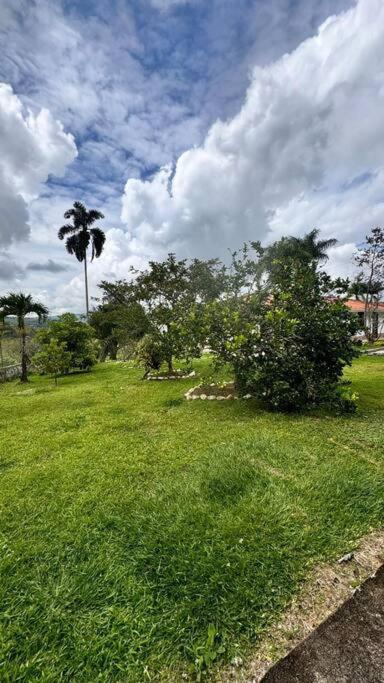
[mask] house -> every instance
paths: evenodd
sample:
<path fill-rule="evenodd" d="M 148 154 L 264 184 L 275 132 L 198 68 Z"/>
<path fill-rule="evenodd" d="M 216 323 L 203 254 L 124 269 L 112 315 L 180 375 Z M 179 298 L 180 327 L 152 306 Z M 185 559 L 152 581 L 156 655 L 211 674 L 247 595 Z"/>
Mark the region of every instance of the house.
<path fill-rule="evenodd" d="M 379 302 L 378 304 L 377 311 L 373 311 L 365 321 L 365 302 L 360 300 L 353 299 L 349 299 L 343 302 L 348 307 L 350 311 L 358 315 L 361 325 L 361 329 L 359 333 L 360 336 L 364 335 L 364 327 L 370 327 L 372 332 L 375 337 L 384 336 L 384 302 Z"/>

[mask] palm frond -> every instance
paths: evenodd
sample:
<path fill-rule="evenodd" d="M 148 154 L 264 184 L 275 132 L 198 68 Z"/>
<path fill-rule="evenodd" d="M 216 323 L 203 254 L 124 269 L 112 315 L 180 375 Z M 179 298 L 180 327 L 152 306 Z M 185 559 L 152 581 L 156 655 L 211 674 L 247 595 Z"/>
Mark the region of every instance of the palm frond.
<path fill-rule="evenodd" d="M 37 302 L 32 301 L 29 309 L 28 313 L 35 313 L 38 317 L 39 321 L 45 320 L 47 317 L 49 312 L 47 307 L 44 305 Z"/>
<path fill-rule="evenodd" d="M 85 257 L 87 248 L 89 244 L 90 238 L 90 234 L 84 231 L 81 231 L 69 237 L 66 242 L 66 248 L 69 254 L 74 254 L 79 262 L 83 261 Z"/>
<path fill-rule="evenodd" d="M 2 309 L 5 316 L 13 316 L 17 317 L 19 328 L 23 327 L 25 316 L 29 313 L 36 313 L 41 320 L 48 315 L 48 309 L 42 304 L 33 300 L 32 295 L 28 294 L 11 292 L 9 294 L 0 298 L 0 308 Z"/>
<path fill-rule="evenodd" d="M 92 209 L 87 212 L 88 222 L 89 226 L 97 220 L 105 219 L 103 213 L 97 210 Z"/>
<path fill-rule="evenodd" d="M 65 236 L 71 234 L 75 233 L 77 229 L 76 226 L 70 224 L 66 224 L 62 226 L 61 226 L 59 230 L 58 231 L 58 239 L 63 240 Z"/>
<path fill-rule="evenodd" d="M 99 228 L 93 228 L 90 230 L 92 241 L 92 254 L 91 261 L 96 257 L 97 259 L 102 253 L 106 238 L 105 233 Z"/>

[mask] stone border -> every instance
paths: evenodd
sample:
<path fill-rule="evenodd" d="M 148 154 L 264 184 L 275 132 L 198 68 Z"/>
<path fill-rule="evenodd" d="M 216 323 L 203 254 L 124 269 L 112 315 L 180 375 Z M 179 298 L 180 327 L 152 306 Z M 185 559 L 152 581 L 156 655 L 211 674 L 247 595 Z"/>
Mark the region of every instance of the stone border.
<path fill-rule="evenodd" d="M 196 371 L 193 370 L 193 371 L 188 374 L 162 375 L 152 375 L 150 374 L 146 377 L 146 381 L 154 381 L 175 380 L 179 380 L 192 378 L 196 377 Z"/>
<path fill-rule="evenodd" d="M 0 367 L 0 382 L 4 382 L 21 377 L 21 364 L 15 364 L 13 365 Z"/>
<path fill-rule="evenodd" d="M 215 400 L 219 401 L 234 400 L 238 400 L 241 398 L 244 400 L 248 400 L 252 398 L 252 394 L 248 394 L 242 397 L 237 396 L 234 392 L 226 396 L 218 394 L 211 394 L 205 393 L 193 395 L 195 394 L 193 393 L 205 385 L 202 383 L 191 388 L 186 392 L 184 396 L 186 400 Z M 223 388 L 233 383 L 227 383 L 221 386 Z M 217 384 L 212 383 L 209 387 L 217 387 Z"/>

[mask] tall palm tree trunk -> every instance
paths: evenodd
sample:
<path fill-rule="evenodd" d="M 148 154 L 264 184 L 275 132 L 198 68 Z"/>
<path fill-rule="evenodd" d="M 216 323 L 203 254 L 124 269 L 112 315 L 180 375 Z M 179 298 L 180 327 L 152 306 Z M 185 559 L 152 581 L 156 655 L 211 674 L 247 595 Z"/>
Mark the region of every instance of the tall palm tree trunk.
<path fill-rule="evenodd" d="M 28 383 L 27 368 L 27 363 L 26 338 L 26 331 L 24 325 L 21 329 L 21 379 L 20 377 L 22 383 Z"/>
<path fill-rule="evenodd" d="M 87 255 L 85 252 L 84 262 L 84 266 L 85 286 L 86 308 L 86 316 L 87 322 L 89 319 L 89 300 L 88 287 L 87 266 Z"/>

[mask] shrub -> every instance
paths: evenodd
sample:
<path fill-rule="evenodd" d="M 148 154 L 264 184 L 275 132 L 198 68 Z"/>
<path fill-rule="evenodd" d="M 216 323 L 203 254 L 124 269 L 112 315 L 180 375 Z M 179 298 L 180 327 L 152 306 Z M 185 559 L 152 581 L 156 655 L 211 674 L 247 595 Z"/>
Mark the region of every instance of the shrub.
<path fill-rule="evenodd" d="M 46 327 L 38 331 L 35 338 L 37 342 L 39 350 L 44 351 L 50 344 L 52 340 L 56 340 L 59 345 L 64 343 L 66 351 L 70 354 L 70 361 L 68 370 L 88 370 L 96 363 L 97 351 L 95 343 L 94 331 L 88 324 L 81 321 L 73 314 L 69 313 L 65 313 L 58 318 L 58 320 L 50 322 Z"/>
<path fill-rule="evenodd" d="M 316 270 L 311 264 L 282 263 L 278 274 L 279 280 L 274 282 L 263 302 L 260 297 L 244 296 L 224 302 L 216 302 L 208 309 L 208 343 L 220 363 L 231 363 L 234 371 L 236 387 L 240 395 L 251 394 L 260 399 L 272 409 L 284 411 L 292 411 L 320 405 L 333 405 L 338 409 L 355 410 L 355 398 L 340 390 L 340 383 L 345 365 L 350 364 L 358 354 L 352 340 L 358 325 L 357 320 L 340 301 L 330 302 L 325 297 L 332 285 L 328 276 Z"/>
<path fill-rule="evenodd" d="M 151 334 L 146 334 L 138 343 L 136 347 L 136 357 L 139 365 L 143 367 L 145 371 L 145 378 L 151 370 L 159 370 L 164 360 L 164 350 L 161 341 Z"/>
<path fill-rule="evenodd" d="M 52 374 L 55 380 L 55 384 L 57 384 L 57 378 L 61 375 L 69 372 L 71 361 L 71 354 L 66 349 L 66 344 L 63 342 L 59 342 L 53 337 L 48 344 L 44 344 L 42 350 L 36 353 L 33 358 L 33 363 L 40 374 Z"/>

